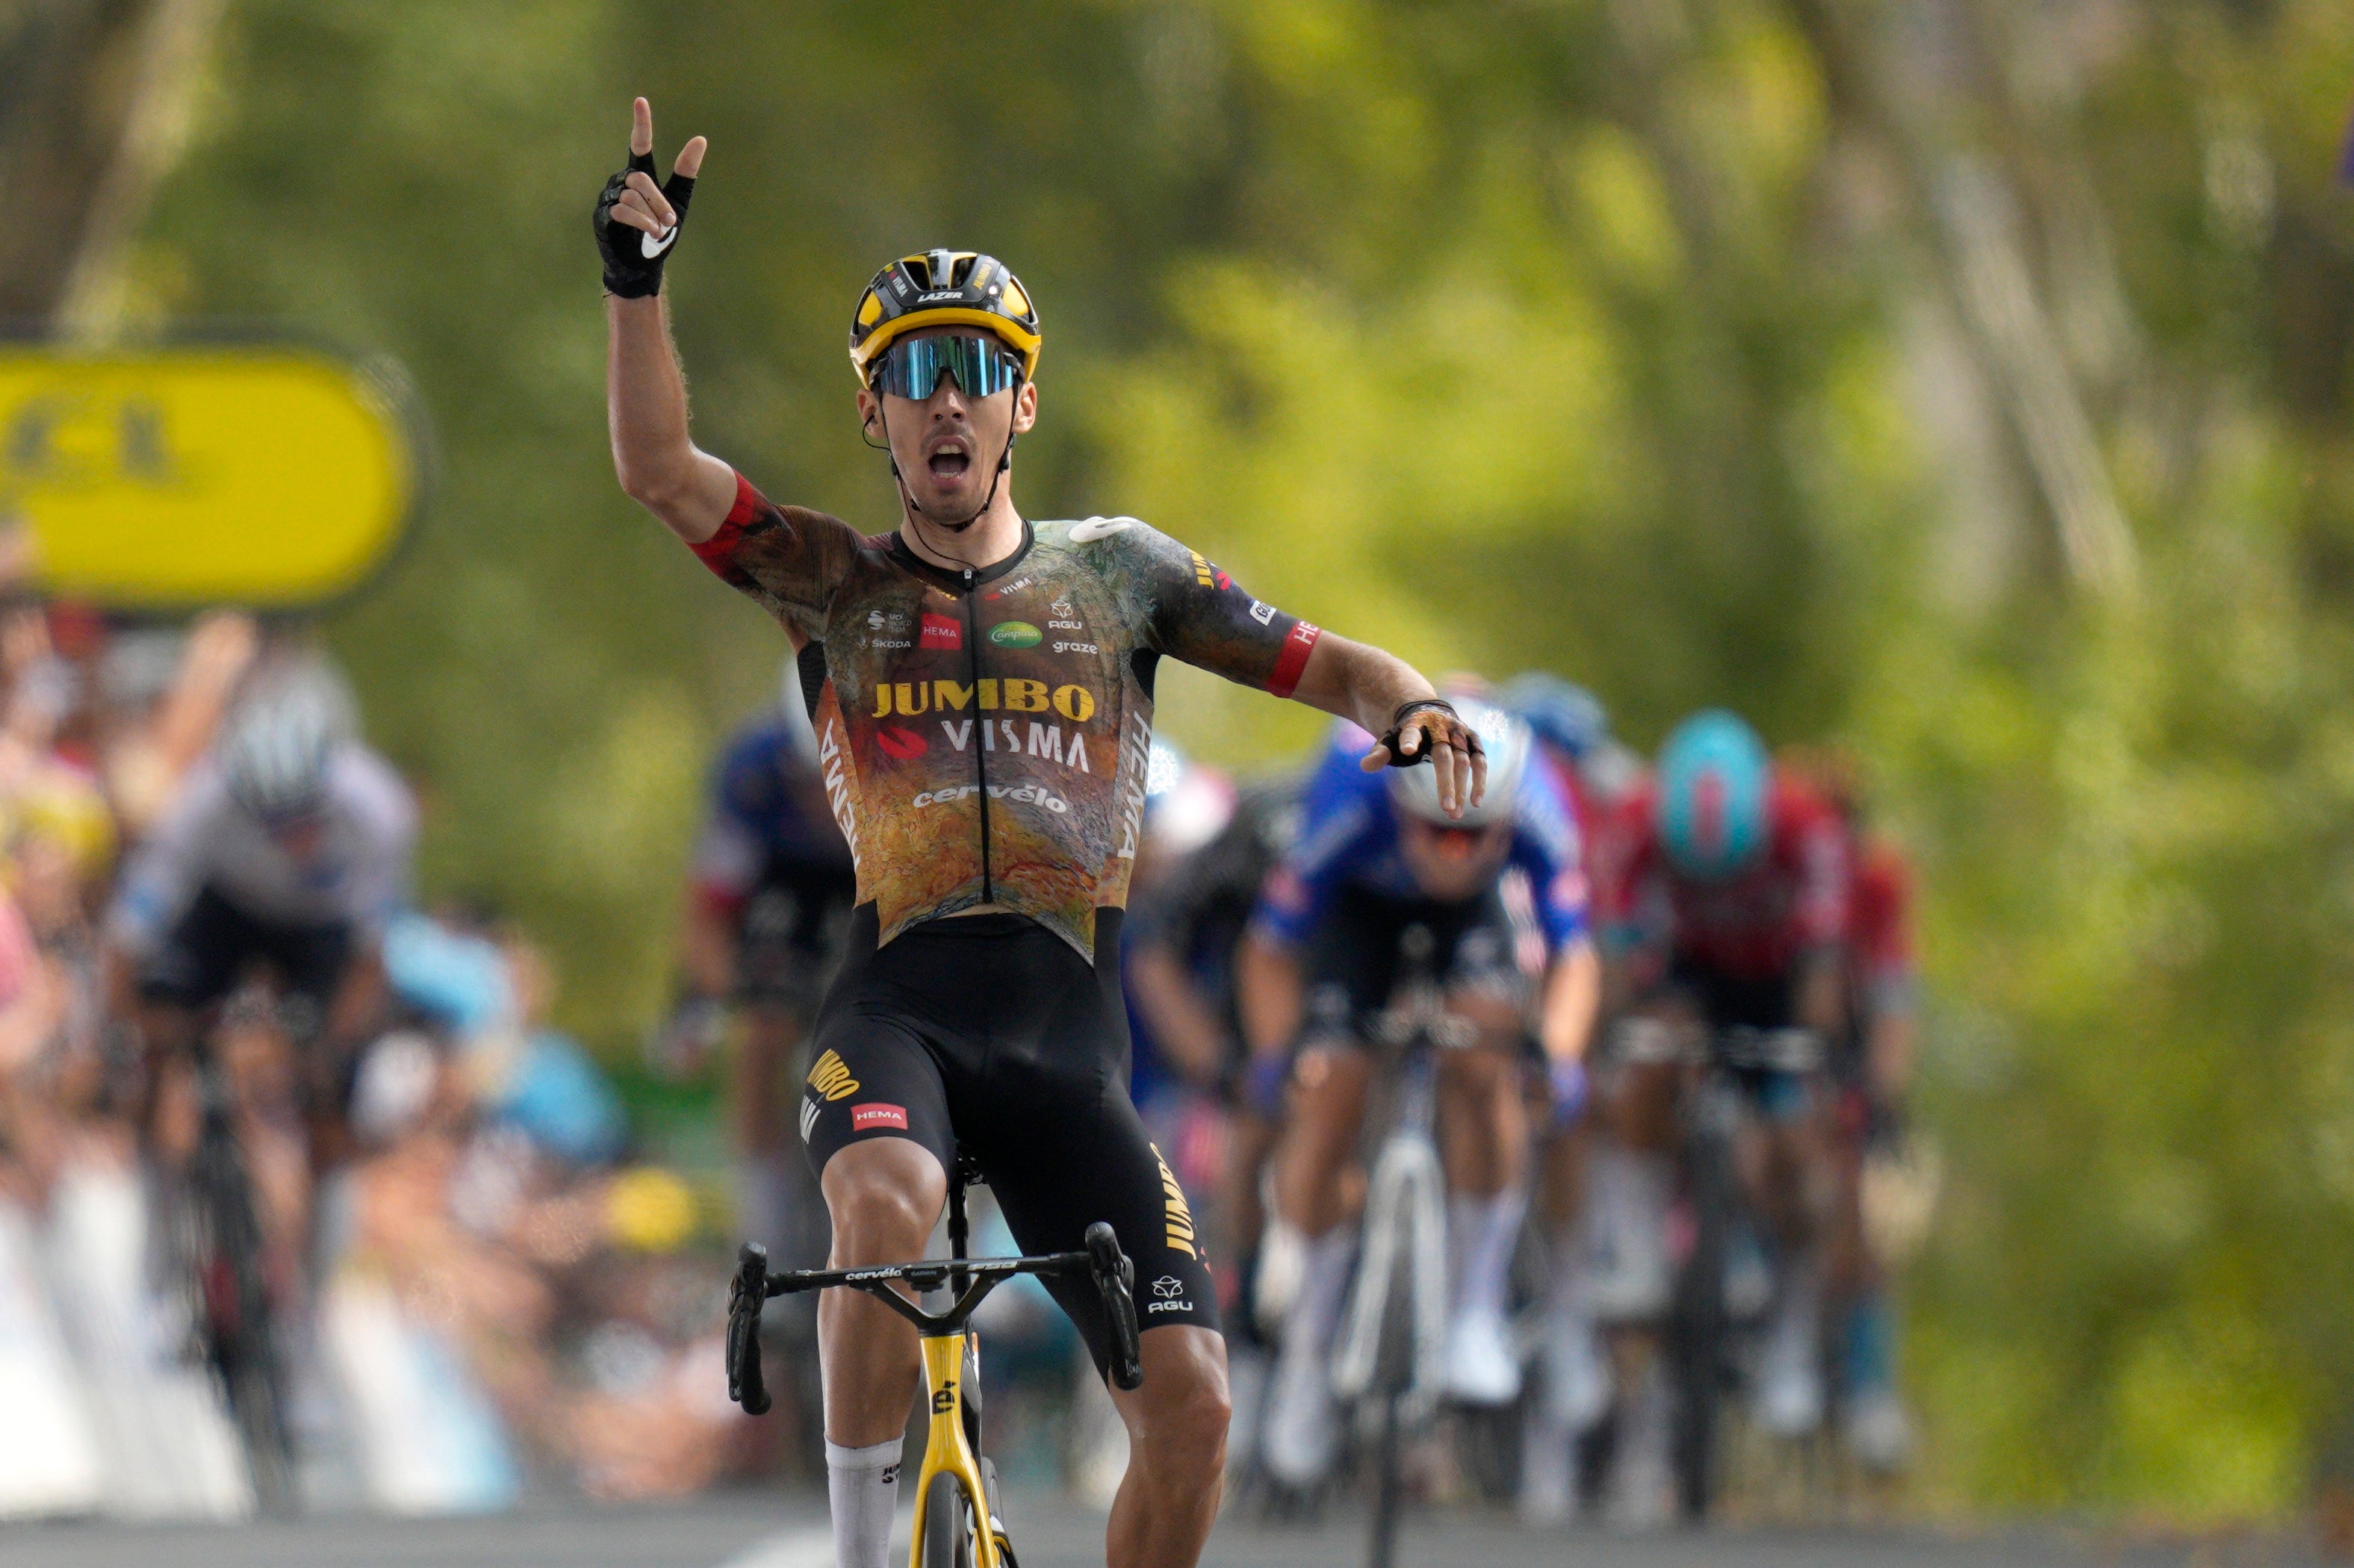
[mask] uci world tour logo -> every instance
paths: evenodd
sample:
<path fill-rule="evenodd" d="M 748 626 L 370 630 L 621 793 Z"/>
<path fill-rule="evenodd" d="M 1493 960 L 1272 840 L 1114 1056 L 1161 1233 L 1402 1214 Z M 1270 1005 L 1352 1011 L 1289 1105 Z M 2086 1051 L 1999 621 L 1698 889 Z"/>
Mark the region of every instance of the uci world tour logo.
<path fill-rule="evenodd" d="M 997 624 L 989 630 L 988 639 L 994 645 L 1006 648 L 1026 648 L 1037 645 L 1042 640 L 1042 633 L 1036 626 L 1024 621 L 1007 621 Z"/>

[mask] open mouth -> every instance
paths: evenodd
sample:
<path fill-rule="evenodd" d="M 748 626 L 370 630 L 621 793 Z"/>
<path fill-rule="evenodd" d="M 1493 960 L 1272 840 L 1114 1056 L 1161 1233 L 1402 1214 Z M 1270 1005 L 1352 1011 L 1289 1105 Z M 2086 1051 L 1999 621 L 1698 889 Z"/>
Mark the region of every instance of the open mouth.
<path fill-rule="evenodd" d="M 938 481 L 952 482 L 962 478 L 971 467 L 970 456 L 960 440 L 951 440 L 932 452 L 927 460 L 928 471 Z"/>

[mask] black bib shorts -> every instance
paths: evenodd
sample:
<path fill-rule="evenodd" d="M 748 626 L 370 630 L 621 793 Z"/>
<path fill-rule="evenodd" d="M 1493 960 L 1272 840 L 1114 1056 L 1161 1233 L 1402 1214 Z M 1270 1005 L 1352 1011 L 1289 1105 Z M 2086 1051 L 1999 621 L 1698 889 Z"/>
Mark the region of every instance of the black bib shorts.
<path fill-rule="evenodd" d="M 1119 975 L 1120 911 L 1098 910 L 1094 966 L 1055 933 L 1022 916 L 992 913 L 925 920 L 877 950 L 877 913 L 871 903 L 857 908 L 843 964 L 819 1013 L 799 1128 L 817 1171 L 844 1145 L 880 1136 L 910 1139 L 928 1148 L 948 1171 L 960 1146 L 975 1160 L 1024 1255 L 1079 1250 L 1088 1224 L 1108 1220 L 1133 1263 L 1140 1330 L 1179 1324 L 1218 1329 L 1215 1296 L 1184 1195 L 1129 1099 L 1129 1036 Z M 1108 1366 L 1109 1340 L 1093 1283 L 1084 1278 L 1043 1281 L 1077 1327 L 1101 1370 Z"/>

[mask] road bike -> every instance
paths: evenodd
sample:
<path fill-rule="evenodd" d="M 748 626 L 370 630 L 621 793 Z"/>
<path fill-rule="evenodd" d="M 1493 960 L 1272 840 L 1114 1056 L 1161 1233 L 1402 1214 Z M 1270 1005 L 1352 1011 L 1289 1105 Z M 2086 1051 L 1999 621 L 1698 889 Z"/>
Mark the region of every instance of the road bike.
<path fill-rule="evenodd" d="M 1702 1523 L 1720 1492 L 1723 1477 L 1726 1401 L 1741 1381 L 1740 1330 L 1770 1297 L 1770 1286 L 1744 1288 L 1734 1241 L 1744 1224 L 1755 1234 L 1759 1222 L 1735 1175 L 1734 1145 L 1743 1125 L 1754 1114 L 1744 1082 L 1767 1073 L 1810 1075 L 1821 1071 L 1825 1053 L 1820 1036 L 1808 1029 L 1736 1027 L 1703 1032 L 1695 1043 L 1679 1049 L 1667 1031 L 1649 1032 L 1632 1055 L 1658 1060 L 1659 1052 L 1681 1056 L 1696 1073 L 1682 1100 L 1681 1162 L 1683 1188 L 1690 1213 L 1691 1245 L 1676 1284 L 1670 1318 L 1670 1366 L 1675 1387 L 1674 1470 L 1679 1508 L 1688 1521 Z"/>
<path fill-rule="evenodd" d="M 250 1172 L 236 1128 L 236 1091 L 206 1031 L 197 1033 L 191 1053 L 199 1107 L 198 1134 L 170 1209 L 170 1249 L 188 1311 L 195 1358 L 209 1368 L 227 1404 L 246 1456 L 257 1502 L 266 1513 L 292 1512 L 298 1500 L 294 1457 L 287 1419 L 286 1388 L 279 1342 L 279 1301 L 264 1268 L 265 1241 Z"/>
<path fill-rule="evenodd" d="M 1130 1259 L 1124 1255 L 1108 1223 L 1089 1225 L 1083 1250 L 1035 1256 L 969 1259 L 965 1191 L 980 1173 L 961 1156 L 954 1163 L 948 1192 L 949 1258 L 864 1267 L 768 1273 L 765 1247 L 746 1244 L 731 1287 L 726 1352 L 730 1395 L 748 1414 L 762 1414 L 771 1404 L 763 1380 L 759 1332 L 763 1303 L 779 1296 L 845 1286 L 873 1295 L 916 1327 L 919 1338 L 929 1414 L 926 1446 L 918 1476 L 910 1568 L 1019 1568 L 1005 1526 L 994 1465 L 980 1456 L 981 1408 L 978 1336 L 969 1320 L 991 1290 L 1019 1275 L 1092 1278 L 1103 1301 L 1112 1337 L 1111 1382 L 1124 1392 L 1140 1386 L 1142 1377 Z M 922 1293 L 947 1288 L 953 1299 L 942 1312 L 928 1312 L 896 1287 L 902 1284 Z"/>
<path fill-rule="evenodd" d="M 1357 1408 L 1359 1435 L 1371 1436 L 1373 1490 L 1368 1544 L 1371 1568 L 1391 1568 L 1403 1493 L 1401 1450 L 1405 1437 L 1429 1422 L 1443 1393 L 1448 1303 L 1444 1176 L 1434 1135 L 1437 1051 L 1477 1044 L 1477 1026 L 1447 1012 L 1430 968 L 1437 942 L 1428 927 L 1416 923 L 1401 934 L 1403 977 L 1391 1007 L 1371 1016 L 1363 1032 L 1389 1071 L 1376 1075 L 1395 1086 L 1370 1171 L 1362 1234 L 1363 1255 L 1337 1336 L 1331 1381 L 1336 1396 Z"/>

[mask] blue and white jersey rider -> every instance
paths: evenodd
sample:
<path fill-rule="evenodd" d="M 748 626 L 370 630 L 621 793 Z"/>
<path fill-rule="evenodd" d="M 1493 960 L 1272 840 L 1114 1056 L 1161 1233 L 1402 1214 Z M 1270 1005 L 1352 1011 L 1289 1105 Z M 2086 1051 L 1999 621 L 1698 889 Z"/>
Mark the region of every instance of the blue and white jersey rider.
<path fill-rule="evenodd" d="M 1344 722 L 1334 726 L 1329 744 L 1306 785 L 1294 846 L 1267 882 L 1253 922 L 1263 934 L 1295 947 L 1308 945 L 1343 889 L 1356 889 L 1405 903 L 1426 898 L 1400 849 L 1400 805 L 1386 771 L 1367 773 L 1358 764 L 1372 741 L 1363 731 Z M 1511 800 L 1512 840 L 1498 878 L 1517 868 L 1526 880 L 1525 915 L 1544 946 L 1534 966 L 1539 969 L 1588 932 L 1588 892 L 1573 812 L 1549 768 L 1522 768 Z"/>

